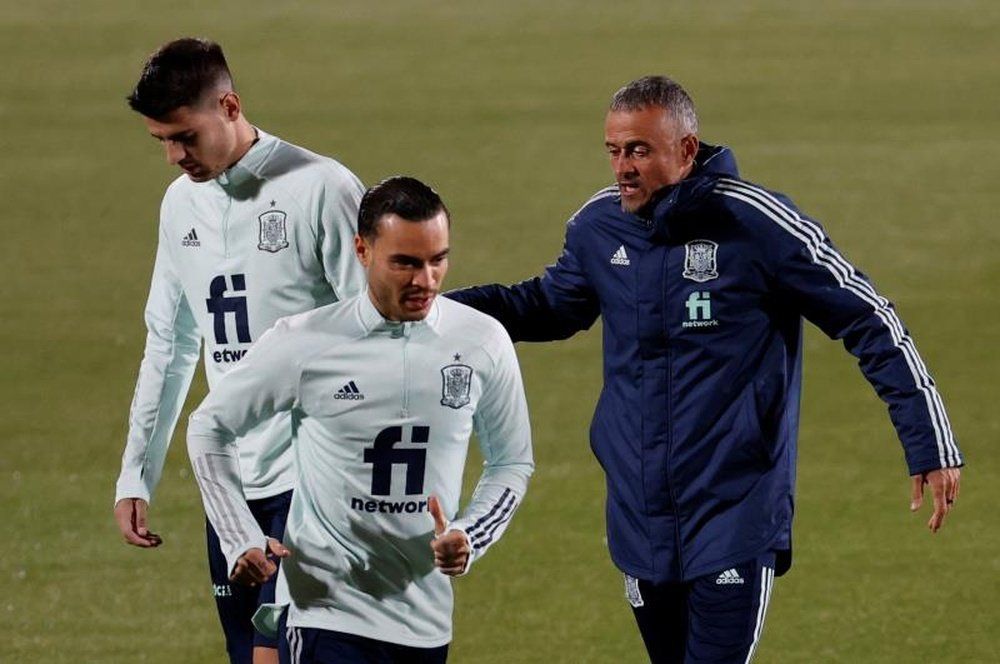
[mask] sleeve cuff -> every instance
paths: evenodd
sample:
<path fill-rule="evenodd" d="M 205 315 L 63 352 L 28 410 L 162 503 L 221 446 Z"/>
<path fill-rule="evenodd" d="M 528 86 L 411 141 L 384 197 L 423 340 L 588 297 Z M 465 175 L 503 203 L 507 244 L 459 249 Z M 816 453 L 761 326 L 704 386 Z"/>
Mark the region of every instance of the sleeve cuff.
<path fill-rule="evenodd" d="M 117 505 L 117 503 L 126 498 L 135 498 L 143 500 L 148 504 L 150 503 L 150 491 L 140 482 L 137 483 L 120 479 L 116 485 L 114 504 Z"/>
<path fill-rule="evenodd" d="M 942 465 L 938 459 L 932 460 L 924 460 L 912 463 L 908 463 L 909 475 L 911 476 L 921 475 L 936 470 L 947 468 L 962 468 L 965 464 L 964 459 L 959 459 L 959 462 L 955 464 L 947 464 Z"/>

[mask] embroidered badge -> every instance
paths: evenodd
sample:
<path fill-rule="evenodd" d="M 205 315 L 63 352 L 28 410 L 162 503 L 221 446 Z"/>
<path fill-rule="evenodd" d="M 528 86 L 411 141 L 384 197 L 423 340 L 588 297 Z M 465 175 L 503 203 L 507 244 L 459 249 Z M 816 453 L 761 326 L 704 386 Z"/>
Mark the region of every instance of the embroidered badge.
<path fill-rule="evenodd" d="M 454 357 L 455 363 L 447 365 L 441 369 L 442 379 L 442 394 L 441 405 L 458 409 L 470 403 L 471 382 L 473 370 L 470 366 L 459 363 L 461 355 L 457 353 Z"/>
<path fill-rule="evenodd" d="M 274 253 L 289 246 L 286 227 L 286 213 L 275 209 L 271 209 L 258 216 L 260 225 L 258 250 Z"/>
<path fill-rule="evenodd" d="M 685 261 L 683 277 L 700 283 L 718 278 L 717 263 L 717 252 L 718 244 L 709 240 L 695 240 L 685 244 Z"/>

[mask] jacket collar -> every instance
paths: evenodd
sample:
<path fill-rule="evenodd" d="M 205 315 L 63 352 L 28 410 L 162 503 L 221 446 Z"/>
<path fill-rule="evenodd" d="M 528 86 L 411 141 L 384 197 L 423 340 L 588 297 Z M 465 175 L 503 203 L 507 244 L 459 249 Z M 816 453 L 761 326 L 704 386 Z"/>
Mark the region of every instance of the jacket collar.
<path fill-rule="evenodd" d="M 652 223 L 659 233 L 666 233 L 665 225 L 670 218 L 698 203 L 711 192 L 717 180 L 723 177 L 739 178 L 739 174 L 734 155 L 728 147 L 700 143 L 691 173 L 679 183 L 666 187 L 656 194 L 651 202 L 641 211 L 639 216 Z"/>
<path fill-rule="evenodd" d="M 424 319 L 416 321 L 391 321 L 384 318 L 375 306 L 371 298 L 370 292 L 368 290 L 357 298 L 358 302 L 357 309 L 359 321 L 365 336 L 380 334 L 387 334 L 395 338 L 400 337 L 409 337 L 413 331 L 425 328 L 436 330 L 440 320 L 440 304 L 436 296 L 428 314 Z"/>
<path fill-rule="evenodd" d="M 268 157 L 279 142 L 277 138 L 255 127 L 257 139 L 240 160 L 215 178 L 219 185 L 227 190 L 238 188 L 250 181 L 260 177 L 262 168 Z"/>

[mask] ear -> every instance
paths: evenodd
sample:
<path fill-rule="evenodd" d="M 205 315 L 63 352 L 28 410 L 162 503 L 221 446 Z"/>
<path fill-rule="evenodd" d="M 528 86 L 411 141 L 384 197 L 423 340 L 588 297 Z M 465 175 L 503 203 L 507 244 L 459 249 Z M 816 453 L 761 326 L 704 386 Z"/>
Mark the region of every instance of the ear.
<path fill-rule="evenodd" d="M 697 135 L 693 134 L 688 134 L 681 139 L 681 145 L 682 155 L 686 164 L 692 164 L 697 154 L 700 144 Z"/>
<path fill-rule="evenodd" d="M 371 260 L 371 249 L 367 242 L 359 235 L 355 235 L 354 240 L 354 247 L 357 258 L 365 268 L 369 267 Z"/>
<path fill-rule="evenodd" d="M 241 101 L 238 94 L 234 91 L 227 91 L 220 97 L 219 102 L 221 109 L 229 121 L 234 121 L 240 117 L 241 113 Z"/>

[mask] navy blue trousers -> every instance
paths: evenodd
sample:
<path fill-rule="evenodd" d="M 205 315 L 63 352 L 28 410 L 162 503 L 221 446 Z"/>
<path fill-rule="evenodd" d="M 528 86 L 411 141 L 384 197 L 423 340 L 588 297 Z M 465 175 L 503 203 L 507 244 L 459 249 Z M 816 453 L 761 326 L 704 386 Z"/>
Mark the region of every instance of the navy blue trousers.
<path fill-rule="evenodd" d="M 656 585 L 625 575 L 626 596 L 631 605 L 652 664 L 748 664 L 752 659 L 760 639 L 773 583 L 775 558 L 772 552 L 752 560 L 687 582 Z"/>
<path fill-rule="evenodd" d="M 321 629 L 294 627 L 286 627 L 285 622 L 287 611 L 280 621 L 279 664 L 446 664 L 449 645 L 431 648 L 412 647 L 377 640 L 357 635 Z"/>
<path fill-rule="evenodd" d="M 277 640 L 268 638 L 255 631 L 251 619 L 260 604 L 274 602 L 276 573 L 269 582 L 257 587 L 250 587 L 230 582 L 228 565 L 222 552 L 217 534 L 206 518 L 206 532 L 209 566 L 219 618 L 225 635 L 226 647 L 231 664 L 252 664 L 252 655 L 254 646 L 277 648 Z M 279 540 L 283 539 L 292 492 L 288 491 L 273 497 L 247 501 L 252 513 L 265 534 Z"/>

